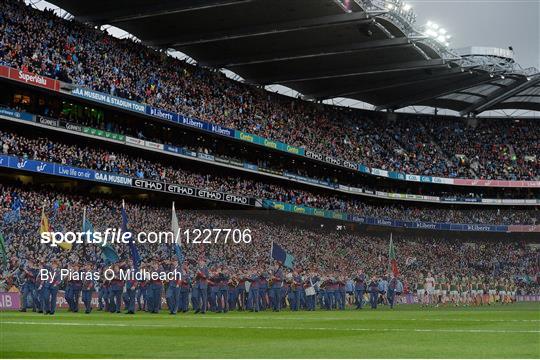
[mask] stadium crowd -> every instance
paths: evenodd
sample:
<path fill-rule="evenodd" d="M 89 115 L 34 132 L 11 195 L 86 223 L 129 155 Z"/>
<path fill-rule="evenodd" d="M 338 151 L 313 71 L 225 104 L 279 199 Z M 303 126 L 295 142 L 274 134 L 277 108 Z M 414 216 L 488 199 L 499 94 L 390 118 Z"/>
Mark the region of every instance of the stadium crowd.
<path fill-rule="evenodd" d="M 210 309 L 217 311 L 236 308 L 253 310 L 268 309 L 271 305 L 272 283 L 278 275 L 284 284 L 284 294 L 291 309 L 312 308 L 306 289 L 317 283 L 317 302 L 323 308 L 344 308 L 346 302 L 353 305 L 356 291 L 360 285 L 366 294 L 371 292 L 371 284 L 375 282 L 377 296 L 394 286 L 393 291 L 404 294 L 417 292 L 421 302 L 439 303 L 445 299 L 453 303 L 476 303 L 477 299 L 470 297 L 470 290 L 485 289 L 486 293 L 506 291 L 516 294 L 539 294 L 539 249 L 519 241 L 478 240 L 466 241 L 442 237 L 394 236 L 393 243 L 397 252 L 397 272 L 389 276 L 389 240 L 387 236 L 375 236 L 344 229 L 326 227 L 317 229 L 310 225 L 302 225 L 274 216 L 261 216 L 250 214 L 178 210 L 177 215 L 180 229 L 215 229 L 220 228 L 251 229 L 252 242 L 202 244 L 182 243 L 182 263 L 178 262 L 171 244 L 137 244 L 142 269 L 176 267 L 181 268 L 192 294 L 203 276 L 207 280 Z M 41 266 L 78 270 L 101 269 L 110 265 L 100 246 L 93 244 L 74 244 L 71 250 L 63 251 L 37 241 L 43 214 L 48 218 L 53 231 L 80 231 L 83 227 L 83 212 L 95 231 L 122 227 L 121 200 L 104 198 L 98 194 L 88 195 L 60 192 L 45 186 L 14 186 L 1 184 L 0 189 L 0 218 L 4 219 L 2 229 L 6 245 L 7 263 L 3 275 L 4 289 L 14 286 L 22 290 L 24 296 L 29 296 L 29 285 L 35 291 L 42 285 L 28 274 Z M 128 201 L 125 206 L 129 229 L 132 233 L 171 230 L 171 209 Z M 272 243 L 278 244 L 294 256 L 294 266 L 290 269 L 275 269 L 269 256 Z M 100 306 L 105 308 L 114 296 L 114 279 L 112 283 L 102 282 L 89 284 L 100 294 Z M 124 244 L 115 244 L 119 265 L 129 267 L 133 257 L 130 247 Z M 134 288 L 142 289 L 143 306 L 154 302 L 150 298 L 154 284 L 134 284 Z M 230 305 L 219 308 L 216 301 L 224 280 Z M 74 294 L 72 286 L 78 285 L 78 300 L 82 283 L 54 284 L 66 291 L 66 300 Z M 6 215 L 13 211 L 16 202 L 21 216 L 6 222 Z M 257 305 L 248 301 L 256 287 L 259 291 Z M 452 299 L 452 292 L 459 287 L 459 298 Z M 447 286 L 450 292 L 448 298 L 440 291 Z M 204 311 L 201 307 L 192 299 L 194 309 Z M 167 282 L 168 305 L 171 284 Z M 163 289 L 160 281 L 158 292 L 160 297 Z M 155 311 L 153 304 L 145 310 Z M 391 300 L 389 292 L 383 301 Z"/>
<path fill-rule="evenodd" d="M 406 205 L 393 203 L 389 204 L 372 204 L 352 197 L 311 191 L 253 179 L 242 174 L 237 176 L 225 173 L 205 173 L 174 165 L 166 164 L 160 161 L 109 150 L 96 146 L 88 146 L 74 145 L 52 141 L 47 138 L 34 136 L 30 137 L 4 131 L 0 131 L 0 147 L 3 153 L 26 159 L 46 161 L 103 171 L 139 178 L 161 181 L 239 195 L 279 201 L 327 210 L 334 210 L 359 215 L 379 218 L 418 221 L 507 225 L 534 225 L 538 220 L 539 211 L 535 208 L 529 210 L 506 208 L 436 208 L 425 206 Z"/>
<path fill-rule="evenodd" d="M 473 188 L 447 187 L 443 189 L 439 188 L 424 187 L 409 183 L 392 181 L 386 182 L 368 183 L 373 178 L 359 176 L 358 172 L 331 171 L 329 167 L 317 167 L 310 163 L 302 162 L 286 156 L 266 156 L 240 144 L 233 144 L 184 132 L 175 132 L 168 128 L 164 133 L 163 129 L 146 122 L 142 125 L 122 124 L 117 121 L 109 121 L 102 112 L 90 107 L 66 105 L 64 101 L 63 107 L 55 108 L 46 105 L 37 109 L 32 110 L 46 119 L 59 120 L 66 123 L 89 127 L 100 130 L 185 149 L 205 155 L 210 155 L 241 164 L 246 163 L 255 164 L 261 172 L 269 172 L 275 174 L 292 174 L 326 183 L 331 186 L 337 186 L 342 185 L 364 189 L 370 191 L 381 191 L 422 195 L 467 198 L 514 199 L 535 197 L 535 188 L 491 188 L 487 187 Z M 18 104 L 10 103 L 5 103 L 6 108 L 16 108 Z"/>
<path fill-rule="evenodd" d="M 57 17 L 51 10 L 42 12 L 17 0 L 2 0 L 0 14 L 0 64 L 56 78 L 60 80 L 183 114 L 308 149 L 315 152 L 353 161 L 377 168 L 415 174 L 454 177 L 519 180 L 538 179 L 540 172 L 540 128 L 529 120 L 513 121 L 490 119 L 475 121 L 451 118 L 409 115 L 397 115 L 397 120 L 384 113 L 365 112 L 313 103 L 278 95 L 231 80 L 221 72 L 191 65 L 128 39 L 117 39 L 103 31 Z"/>

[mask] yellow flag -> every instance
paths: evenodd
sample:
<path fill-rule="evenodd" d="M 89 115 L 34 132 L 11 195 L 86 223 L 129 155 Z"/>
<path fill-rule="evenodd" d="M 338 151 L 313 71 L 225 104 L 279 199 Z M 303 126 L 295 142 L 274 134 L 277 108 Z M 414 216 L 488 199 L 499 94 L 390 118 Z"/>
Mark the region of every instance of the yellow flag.
<path fill-rule="evenodd" d="M 46 232 L 50 232 L 50 228 L 49 221 L 46 215 L 45 216 L 44 205 L 42 209 L 42 210 L 40 226 L 40 234 Z"/>
<path fill-rule="evenodd" d="M 43 206 L 42 209 L 41 219 L 40 226 L 40 234 L 46 232 L 51 232 L 51 230 L 49 220 L 45 213 L 45 206 Z M 72 244 L 63 242 L 58 244 L 59 247 L 64 250 L 71 250 L 72 248 Z"/>

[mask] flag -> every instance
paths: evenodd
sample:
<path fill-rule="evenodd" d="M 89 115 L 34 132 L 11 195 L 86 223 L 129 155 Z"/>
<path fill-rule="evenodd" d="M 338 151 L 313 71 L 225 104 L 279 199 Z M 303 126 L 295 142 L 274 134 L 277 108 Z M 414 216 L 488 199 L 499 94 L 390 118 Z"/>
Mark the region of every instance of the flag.
<path fill-rule="evenodd" d="M 132 236 L 130 236 L 126 238 L 126 240 L 130 240 L 128 244 L 130 250 L 133 263 L 133 266 L 137 269 L 138 269 L 140 262 L 140 258 L 137 247 L 136 246 L 135 241 Z M 128 227 L 128 219 L 127 214 L 125 210 L 125 204 L 123 199 L 122 202 L 122 208 L 121 212 L 122 220 L 122 232 L 124 233 L 129 232 Z"/>
<path fill-rule="evenodd" d="M 7 265 L 7 251 L 5 245 L 3 234 L 0 231 L 0 258 L 1 262 L 4 267 Z"/>
<path fill-rule="evenodd" d="M 4 224 L 6 225 L 20 221 L 20 209 L 13 209 L 12 207 L 12 210 L 8 212 L 5 213 L 3 219 Z"/>
<path fill-rule="evenodd" d="M 85 233 L 89 232 L 90 234 L 90 238 L 93 239 L 94 228 L 92 223 L 86 218 L 86 208 L 84 208 L 83 211 L 83 215 L 82 232 Z"/>
<path fill-rule="evenodd" d="M 175 239 L 179 231 L 179 226 L 177 216 L 176 214 L 174 202 L 173 201 L 172 206 L 172 207 L 171 230 Z M 184 262 L 184 258 L 183 254 L 182 249 L 179 243 L 175 242 L 174 245 L 174 250 L 179 264 L 181 264 Z"/>
<path fill-rule="evenodd" d="M 45 213 L 45 205 L 43 205 L 42 210 L 40 225 L 40 234 L 48 232 L 52 232 L 52 229 L 48 218 L 46 214 Z M 62 242 L 57 245 L 62 249 L 65 250 L 71 250 L 73 244 L 69 243 Z"/>
<path fill-rule="evenodd" d="M 5 225 L 12 223 L 14 223 L 20 221 L 21 215 L 20 217 L 20 212 L 22 204 L 20 199 L 16 193 L 14 193 L 13 198 L 11 205 L 11 211 L 5 213 L 3 219 Z"/>
<path fill-rule="evenodd" d="M 49 220 L 45 213 L 45 204 L 42 208 L 42 213 L 40 227 L 40 233 L 47 232 L 51 232 L 52 228 Z M 72 249 L 72 244 L 70 243 L 65 242 L 61 242 L 57 244 L 60 248 L 67 251 Z M 60 225 L 60 231 L 63 230 L 63 226 Z"/>
<path fill-rule="evenodd" d="M 40 233 L 50 232 L 50 226 L 48 218 L 45 213 L 45 205 L 43 205 L 42 210 L 40 225 Z"/>
<path fill-rule="evenodd" d="M 294 256 L 293 256 L 285 251 L 281 246 L 276 243 L 272 242 L 271 253 L 271 257 L 275 260 L 280 262 L 286 267 L 290 269 L 292 269 L 294 265 Z"/>
<path fill-rule="evenodd" d="M 392 233 L 390 237 L 389 250 L 388 256 L 389 260 L 389 271 L 391 271 L 394 275 L 395 276 L 399 276 L 399 270 L 397 264 L 397 259 L 395 246 L 393 245 Z"/>
<path fill-rule="evenodd" d="M 116 251 L 112 246 L 112 245 L 107 243 L 107 244 L 102 246 L 101 248 L 102 252 L 102 258 L 105 262 L 106 264 L 110 264 L 118 262 L 120 260 L 119 256 Z"/>

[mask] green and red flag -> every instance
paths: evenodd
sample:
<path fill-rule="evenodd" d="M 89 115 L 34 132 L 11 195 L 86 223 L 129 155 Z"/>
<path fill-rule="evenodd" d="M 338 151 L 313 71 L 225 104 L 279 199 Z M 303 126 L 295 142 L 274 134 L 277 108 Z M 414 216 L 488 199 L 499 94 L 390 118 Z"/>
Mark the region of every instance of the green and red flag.
<path fill-rule="evenodd" d="M 389 271 L 391 271 L 395 277 L 399 276 L 399 270 L 397 264 L 397 256 L 395 247 L 393 243 L 392 235 L 392 233 L 390 237 L 389 250 L 388 256 L 389 260 Z"/>
<path fill-rule="evenodd" d="M 2 265 L 2 267 L 5 267 L 7 264 L 8 260 L 7 256 L 7 252 L 5 244 L 4 239 L 2 232 L 0 232 L 0 261 Z"/>

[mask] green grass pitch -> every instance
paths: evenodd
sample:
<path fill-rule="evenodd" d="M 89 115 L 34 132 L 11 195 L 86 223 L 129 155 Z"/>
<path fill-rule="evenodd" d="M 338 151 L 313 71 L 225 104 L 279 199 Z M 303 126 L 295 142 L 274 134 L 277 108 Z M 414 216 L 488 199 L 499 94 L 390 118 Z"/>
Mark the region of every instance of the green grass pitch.
<path fill-rule="evenodd" d="M 122 314 L 112 314 L 95 311 L 91 314 L 59 312 L 54 316 L 32 313 L 0 312 L 0 358 L 7 358 L 155 358 L 357 358 L 361 357 L 378 358 L 406 357 L 425 358 L 540 358 L 540 304 L 535 302 L 474 308 L 421 308 L 415 305 L 405 305 L 395 309 L 296 312 L 284 311 L 280 313 L 265 312 L 257 313 L 243 312 L 197 315 L 191 313 L 172 316 L 164 311 L 157 315 L 138 313 L 134 316 Z"/>

